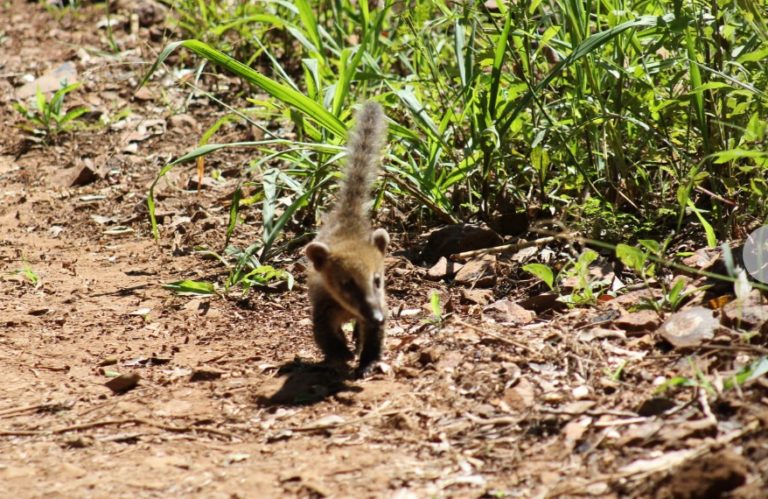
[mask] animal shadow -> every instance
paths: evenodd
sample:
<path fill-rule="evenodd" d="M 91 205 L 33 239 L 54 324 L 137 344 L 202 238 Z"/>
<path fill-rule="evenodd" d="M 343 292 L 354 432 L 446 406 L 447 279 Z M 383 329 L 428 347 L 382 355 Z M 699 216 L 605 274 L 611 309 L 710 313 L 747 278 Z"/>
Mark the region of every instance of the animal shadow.
<path fill-rule="evenodd" d="M 263 405 L 310 405 L 324 400 L 341 392 L 360 392 L 363 388 L 347 383 L 354 378 L 351 371 L 347 365 L 334 366 L 322 363 L 312 363 L 296 359 L 281 366 L 278 370 L 278 375 L 285 376 L 285 380 L 282 386 L 271 396 L 260 396 L 257 401 Z"/>

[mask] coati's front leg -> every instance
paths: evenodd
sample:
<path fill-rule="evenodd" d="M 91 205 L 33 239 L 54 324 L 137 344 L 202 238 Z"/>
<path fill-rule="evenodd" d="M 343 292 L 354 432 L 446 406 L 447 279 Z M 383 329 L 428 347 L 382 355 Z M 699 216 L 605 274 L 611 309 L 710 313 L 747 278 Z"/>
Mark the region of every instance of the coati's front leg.
<path fill-rule="evenodd" d="M 384 332 L 384 327 L 383 323 L 371 322 L 357 322 L 356 327 L 358 345 L 357 349 L 360 355 L 359 364 L 355 372 L 355 376 L 359 378 L 363 378 L 369 375 L 374 363 L 379 360 L 381 356 Z"/>
<path fill-rule="evenodd" d="M 318 298 L 313 305 L 313 328 L 315 341 L 322 351 L 327 362 L 345 362 L 353 359 L 354 357 L 347 344 L 346 338 L 341 327 L 348 317 L 346 311 L 329 296 L 326 295 Z"/>

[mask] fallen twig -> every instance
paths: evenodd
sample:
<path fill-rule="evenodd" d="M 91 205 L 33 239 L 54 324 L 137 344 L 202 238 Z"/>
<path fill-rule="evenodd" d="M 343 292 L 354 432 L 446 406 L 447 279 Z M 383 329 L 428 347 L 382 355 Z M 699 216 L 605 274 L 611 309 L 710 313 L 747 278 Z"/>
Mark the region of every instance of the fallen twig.
<path fill-rule="evenodd" d="M 71 409 L 75 402 L 45 402 L 47 403 L 42 403 L 4 409 L 0 411 L 0 418 L 14 417 L 21 414 L 33 412 L 49 411 L 66 410 Z"/>
<path fill-rule="evenodd" d="M 145 425 L 161 429 L 167 431 L 180 433 L 189 432 L 200 432 L 209 433 L 221 436 L 234 437 L 237 436 L 229 432 L 208 427 L 199 426 L 178 426 L 168 425 L 152 421 L 142 418 L 125 418 L 127 419 L 109 420 L 101 420 L 82 424 L 67 426 L 50 430 L 0 430 L 0 436 L 32 436 L 55 435 L 107 426 L 119 426 L 129 424 Z"/>
<path fill-rule="evenodd" d="M 510 251 L 518 251 L 529 247 L 542 245 L 554 241 L 555 237 L 548 236 L 530 241 L 526 241 L 517 243 L 513 243 L 487 248 L 462 252 L 450 255 L 449 259 L 453 260 L 470 258 L 481 255 L 494 254 Z"/>

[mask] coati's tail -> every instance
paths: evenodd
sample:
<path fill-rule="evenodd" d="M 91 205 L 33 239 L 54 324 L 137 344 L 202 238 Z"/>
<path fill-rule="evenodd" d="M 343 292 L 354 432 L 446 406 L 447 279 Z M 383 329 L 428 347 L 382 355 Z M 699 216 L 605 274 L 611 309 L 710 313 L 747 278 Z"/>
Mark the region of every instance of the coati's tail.
<path fill-rule="evenodd" d="M 370 101 L 363 105 L 356 115 L 356 123 L 349 136 L 347 148 L 347 161 L 344 171 L 345 176 L 342 181 L 336 203 L 326 222 L 326 228 L 331 234 L 335 233 L 367 235 L 370 230 L 370 224 L 368 214 L 372 185 L 376 178 L 383 143 L 386 137 L 386 126 L 385 117 L 381 106 L 377 103 Z"/>

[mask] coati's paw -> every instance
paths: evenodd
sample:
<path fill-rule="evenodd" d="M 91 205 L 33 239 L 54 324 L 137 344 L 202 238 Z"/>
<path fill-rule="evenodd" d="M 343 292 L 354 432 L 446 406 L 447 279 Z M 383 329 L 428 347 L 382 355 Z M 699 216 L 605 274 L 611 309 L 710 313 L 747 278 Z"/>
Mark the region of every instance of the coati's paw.
<path fill-rule="evenodd" d="M 369 377 L 375 374 L 378 364 L 377 362 L 373 362 L 366 365 L 361 365 L 356 368 L 354 372 L 355 379 L 364 379 Z"/>

